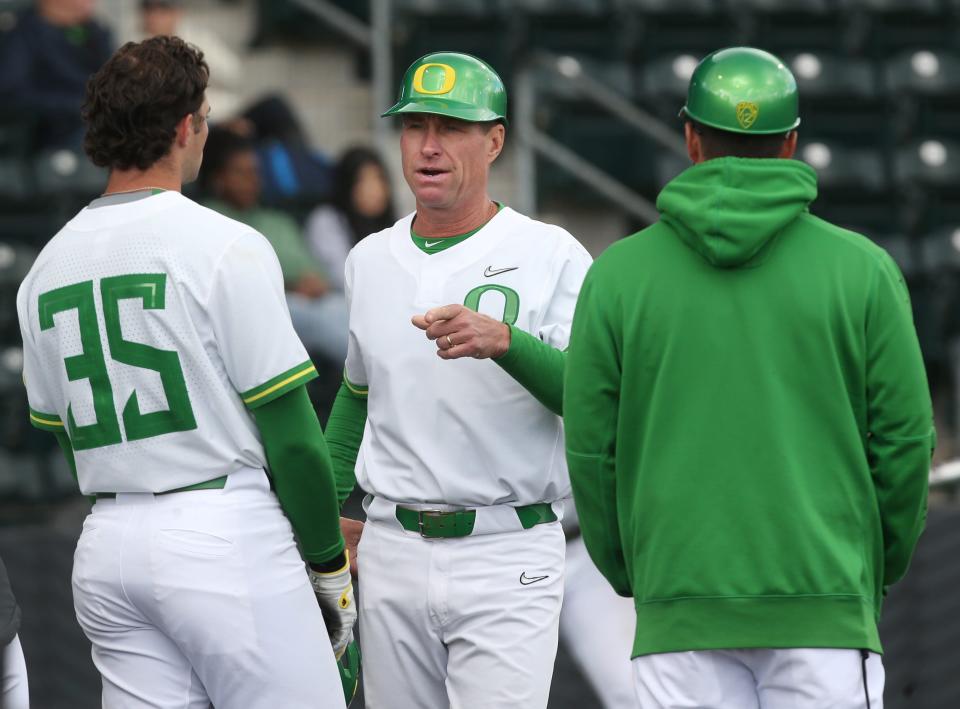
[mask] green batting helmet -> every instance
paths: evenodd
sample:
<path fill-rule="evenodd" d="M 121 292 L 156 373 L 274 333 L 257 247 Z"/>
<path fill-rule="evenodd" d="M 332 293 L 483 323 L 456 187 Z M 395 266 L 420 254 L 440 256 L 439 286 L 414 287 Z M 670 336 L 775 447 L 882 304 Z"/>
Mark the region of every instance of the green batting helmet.
<path fill-rule="evenodd" d="M 337 663 L 347 706 L 349 706 L 354 698 L 358 687 L 361 662 L 361 656 L 359 647 L 354 639 L 352 640 L 343 653 Z"/>
<path fill-rule="evenodd" d="M 687 101 L 680 115 L 712 128 L 738 133 L 759 135 L 785 133 L 799 127 L 797 86 L 794 76 L 780 59 L 766 51 L 749 47 L 735 47 L 717 51 L 704 58 L 695 69 L 689 84 Z"/>
<path fill-rule="evenodd" d="M 385 112 L 381 116 L 401 115 L 407 113 L 425 113 L 447 116 L 470 122 L 502 121 L 506 124 L 506 90 L 498 74 L 485 62 L 469 54 L 453 52 L 439 52 L 426 55 L 415 61 L 406 71 L 397 103 Z"/>

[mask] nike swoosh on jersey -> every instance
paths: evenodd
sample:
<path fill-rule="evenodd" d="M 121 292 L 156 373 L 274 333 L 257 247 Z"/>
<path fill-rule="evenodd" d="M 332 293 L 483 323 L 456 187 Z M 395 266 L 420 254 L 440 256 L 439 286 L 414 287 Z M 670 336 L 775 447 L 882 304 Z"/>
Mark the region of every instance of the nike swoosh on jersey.
<path fill-rule="evenodd" d="M 525 572 L 521 572 L 520 581 L 521 585 L 528 585 L 542 581 L 550 577 L 547 575 L 529 577 L 531 576 L 526 576 Z"/>
<path fill-rule="evenodd" d="M 424 241 L 424 246 L 427 248 L 431 248 L 443 242 L 442 241 L 442 240 L 432 242 Z"/>
<path fill-rule="evenodd" d="M 490 277 L 510 271 L 518 269 L 520 267 L 509 267 L 497 269 L 493 269 L 492 267 L 488 266 L 484 272 L 484 277 Z"/>

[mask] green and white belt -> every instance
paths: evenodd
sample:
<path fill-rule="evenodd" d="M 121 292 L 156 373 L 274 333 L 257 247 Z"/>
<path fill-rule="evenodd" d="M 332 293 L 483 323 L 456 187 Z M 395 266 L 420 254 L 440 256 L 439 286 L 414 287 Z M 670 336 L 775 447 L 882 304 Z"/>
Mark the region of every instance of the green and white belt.
<path fill-rule="evenodd" d="M 477 510 L 473 509 L 452 510 L 448 511 L 426 509 L 422 510 L 396 505 L 396 518 L 405 530 L 418 533 L 424 538 L 456 538 L 472 535 L 476 521 Z M 537 525 L 557 521 L 557 516 L 554 512 L 550 503 L 536 503 L 514 508 L 523 530 L 529 529 Z"/>

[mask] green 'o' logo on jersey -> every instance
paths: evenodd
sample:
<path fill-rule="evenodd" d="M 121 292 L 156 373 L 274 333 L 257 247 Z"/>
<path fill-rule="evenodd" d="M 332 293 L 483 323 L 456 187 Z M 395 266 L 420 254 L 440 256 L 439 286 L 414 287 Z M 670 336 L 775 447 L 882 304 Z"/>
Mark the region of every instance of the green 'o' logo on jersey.
<path fill-rule="evenodd" d="M 518 293 L 509 287 L 493 284 L 484 284 L 473 289 L 465 296 L 464 306 L 478 313 L 481 299 L 488 292 L 494 291 L 502 295 L 504 299 L 503 314 L 501 320 L 508 325 L 512 325 L 516 323 L 519 313 L 520 301 Z"/>

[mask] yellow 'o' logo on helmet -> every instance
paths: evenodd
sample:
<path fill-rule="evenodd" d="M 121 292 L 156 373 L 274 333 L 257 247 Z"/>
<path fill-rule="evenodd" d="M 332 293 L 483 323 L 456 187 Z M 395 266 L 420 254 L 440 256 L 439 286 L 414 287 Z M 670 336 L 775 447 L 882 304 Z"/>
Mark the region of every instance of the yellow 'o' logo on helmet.
<path fill-rule="evenodd" d="M 412 88 L 419 93 L 429 95 L 445 94 L 452 90 L 456 81 L 456 71 L 451 65 L 439 63 L 427 63 L 420 66 L 414 74 L 412 81 Z M 427 88 L 424 84 L 425 78 L 432 88 Z"/>
<path fill-rule="evenodd" d="M 737 104 L 736 109 L 736 114 L 737 120 L 741 127 L 748 130 L 755 122 L 759 113 L 759 108 L 755 103 L 744 101 Z"/>

